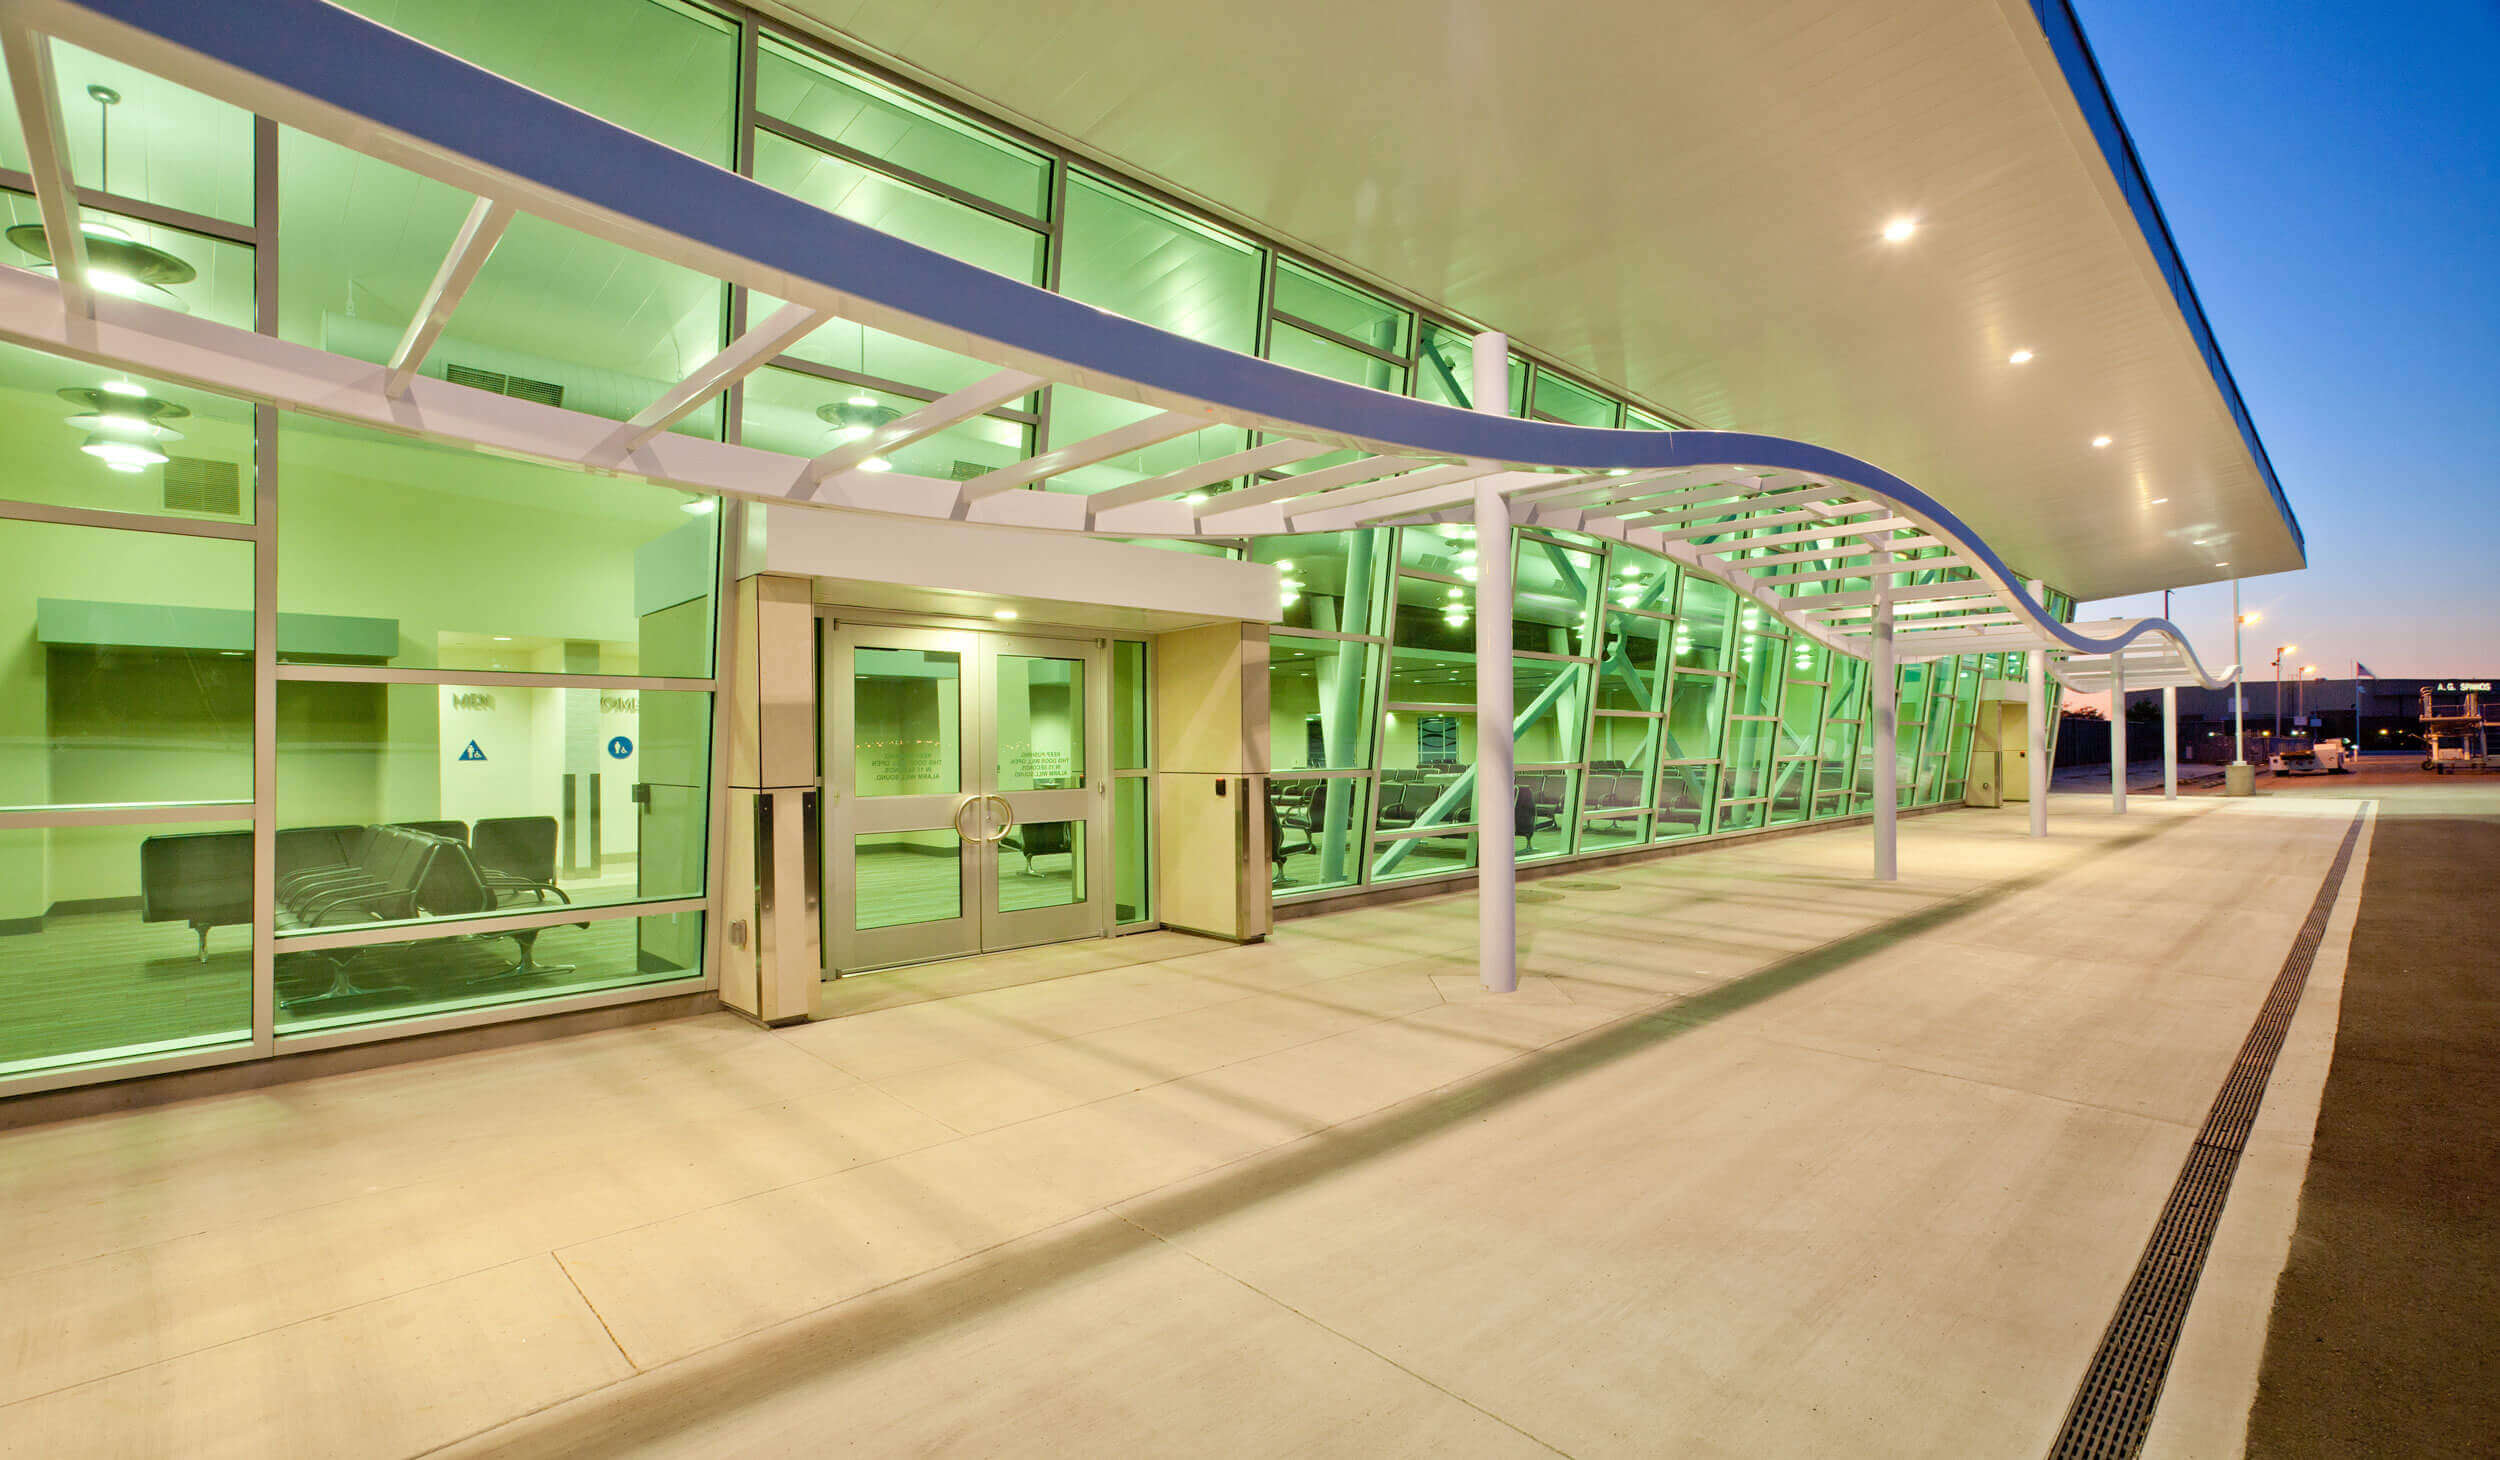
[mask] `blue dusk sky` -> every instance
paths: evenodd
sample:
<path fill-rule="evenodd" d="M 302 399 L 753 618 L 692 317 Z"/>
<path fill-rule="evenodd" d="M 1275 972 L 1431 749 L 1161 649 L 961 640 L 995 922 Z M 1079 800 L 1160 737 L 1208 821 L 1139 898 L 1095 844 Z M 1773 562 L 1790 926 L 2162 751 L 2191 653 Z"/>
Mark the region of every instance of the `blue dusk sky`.
<path fill-rule="evenodd" d="M 2487 0 L 2426 0 L 2393 8 L 2287 0 L 2075 0 L 2076 8 L 2148 173 L 2208 317 L 2307 540 L 2307 570 L 2246 581 L 2244 607 L 2264 617 L 2246 632 L 2251 681 L 2270 677 L 2276 644 L 2297 643 L 2285 666 L 2316 664 L 2324 677 L 2349 677 L 2357 659 L 2380 675 L 2500 675 L 2500 108 L 2491 104 L 2500 63 L 2500 5 Z M 2229 585 L 2180 589 L 2171 612 L 2211 666 L 2231 662 Z M 2159 594 L 2083 605 L 2078 618 L 2161 613 Z"/>

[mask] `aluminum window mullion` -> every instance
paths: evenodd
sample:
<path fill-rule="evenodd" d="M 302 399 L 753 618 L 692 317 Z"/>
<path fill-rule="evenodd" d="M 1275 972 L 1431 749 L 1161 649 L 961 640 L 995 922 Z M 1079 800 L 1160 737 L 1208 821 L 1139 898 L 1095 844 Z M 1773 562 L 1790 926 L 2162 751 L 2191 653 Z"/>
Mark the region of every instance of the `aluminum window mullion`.
<path fill-rule="evenodd" d="M 879 176 L 890 178 L 956 203 L 1038 233 L 1049 232 L 1049 221 L 982 197 L 937 178 L 886 159 L 803 126 L 758 110 L 752 116 L 752 131 L 768 133 L 851 164 Z"/>
<path fill-rule="evenodd" d="M 254 245 L 269 226 L 259 218 L 256 200 L 254 224 L 241 224 L 79 184 L 73 188 L 81 207 L 91 207 L 161 226 L 248 246 Z M 0 168 L 0 187 L 32 196 L 36 190 L 31 174 L 17 169 Z M 268 123 L 266 118 L 254 117 L 256 127 Z"/>
<path fill-rule="evenodd" d="M 659 677 L 465 669 L 453 667 L 411 667 L 305 664 L 277 664 L 276 677 L 281 681 L 384 684 L 467 685 L 521 689 L 607 689 L 657 693 L 680 692 L 719 692 L 721 681 L 716 677 Z"/>
<path fill-rule="evenodd" d="M 256 506 L 252 524 L 183 518 L 156 514 L 28 502 L 0 501 L 0 519 L 121 531 L 135 531 L 231 541 L 256 542 L 261 540 Z"/>
<path fill-rule="evenodd" d="M 277 685 L 275 673 L 279 649 L 278 410 L 263 402 L 253 407 L 254 471 L 253 475 L 254 585 L 253 624 L 253 789 L 251 1001 L 251 1047 L 257 1056 L 272 1054 L 278 1010 L 275 986 Z M 255 330 L 274 339 L 279 330 L 279 132 L 273 120 L 254 117 L 254 248 Z"/>
<path fill-rule="evenodd" d="M 1382 363 L 1403 368 L 1406 363 L 1404 357 L 1272 305 L 1266 314 L 1269 321 L 1284 324 L 1324 340 L 1364 354 Z"/>

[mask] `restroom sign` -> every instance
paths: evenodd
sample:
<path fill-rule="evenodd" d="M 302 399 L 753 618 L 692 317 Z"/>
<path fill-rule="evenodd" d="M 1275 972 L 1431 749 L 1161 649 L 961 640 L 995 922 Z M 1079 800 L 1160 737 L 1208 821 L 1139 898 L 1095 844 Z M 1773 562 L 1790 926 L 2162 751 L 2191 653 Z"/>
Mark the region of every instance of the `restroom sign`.
<path fill-rule="evenodd" d="M 472 739 L 460 753 L 457 758 L 460 762 L 483 762 L 487 760 L 487 756 L 476 740 Z"/>
<path fill-rule="evenodd" d="M 622 760 L 630 757 L 633 751 L 633 742 L 629 737 L 618 735 L 610 739 L 607 744 L 608 754 L 615 759 Z"/>

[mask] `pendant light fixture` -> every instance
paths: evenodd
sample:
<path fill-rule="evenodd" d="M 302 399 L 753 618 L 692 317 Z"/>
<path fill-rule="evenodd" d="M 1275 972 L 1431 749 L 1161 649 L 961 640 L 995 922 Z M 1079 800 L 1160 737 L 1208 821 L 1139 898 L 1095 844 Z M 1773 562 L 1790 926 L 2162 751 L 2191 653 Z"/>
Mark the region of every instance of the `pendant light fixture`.
<path fill-rule="evenodd" d="M 88 433 L 80 448 L 116 472 L 128 474 L 169 460 L 161 444 L 182 439 L 182 433 L 165 423 L 189 416 L 188 407 L 147 394 L 145 388 L 123 378 L 97 387 L 76 387 L 60 389 L 57 396 L 82 410 L 66 419 L 68 426 Z"/>
<path fill-rule="evenodd" d="M 872 395 L 855 394 L 842 401 L 819 406 L 815 413 L 820 420 L 837 428 L 833 434 L 835 439 L 845 443 L 862 438 L 875 428 L 899 419 L 900 410 L 880 404 Z M 859 469 L 872 472 L 891 470 L 891 463 L 882 457 L 871 457 L 860 463 Z"/>
<path fill-rule="evenodd" d="M 182 301 L 168 291 L 169 287 L 194 281 L 197 271 L 182 259 L 137 239 L 125 229 L 101 221 L 82 220 L 80 230 L 85 242 L 88 280 L 98 291 L 188 313 Z M 55 257 L 42 223 L 26 223 L 8 227 L 1 236 L 24 253 L 43 262 L 34 272 L 50 274 Z M 87 87 L 87 95 L 99 104 L 100 158 L 100 187 L 109 193 L 109 110 L 121 100 L 120 92 L 100 84 Z"/>

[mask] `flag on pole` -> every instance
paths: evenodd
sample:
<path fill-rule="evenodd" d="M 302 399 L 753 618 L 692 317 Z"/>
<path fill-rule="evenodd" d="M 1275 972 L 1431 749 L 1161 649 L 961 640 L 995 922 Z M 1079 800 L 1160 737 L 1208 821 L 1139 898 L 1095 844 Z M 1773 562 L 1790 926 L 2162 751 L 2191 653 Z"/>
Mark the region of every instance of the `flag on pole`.
<path fill-rule="evenodd" d="M 2356 679 L 2373 679 L 2377 677 L 2373 672 L 2367 669 L 2366 665 L 2356 660 Z"/>

